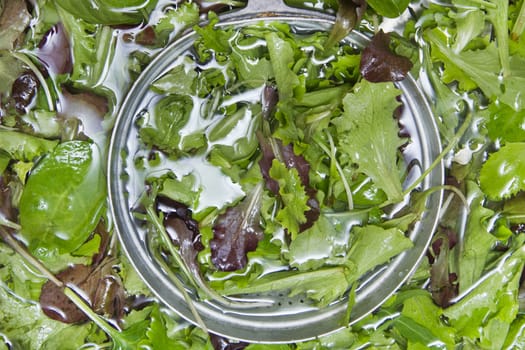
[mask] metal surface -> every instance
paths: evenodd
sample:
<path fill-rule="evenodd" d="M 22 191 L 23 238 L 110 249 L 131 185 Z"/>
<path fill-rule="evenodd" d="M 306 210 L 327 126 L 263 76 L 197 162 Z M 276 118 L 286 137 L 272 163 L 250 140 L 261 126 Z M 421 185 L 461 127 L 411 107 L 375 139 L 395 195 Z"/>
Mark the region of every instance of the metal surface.
<path fill-rule="evenodd" d="M 135 268 L 149 287 L 163 303 L 191 322 L 196 322 L 182 294 L 174 285 L 169 274 L 160 266 L 150 254 L 145 233 L 136 223 L 130 211 L 134 204 L 140 184 L 140 176 L 129 172 L 128 163 L 133 161 L 133 154 L 136 150 L 137 131 L 134 125 L 134 121 L 149 93 L 149 86 L 156 78 L 166 72 L 176 57 L 180 56 L 194 41 L 195 33 L 188 33 L 160 53 L 140 76 L 129 93 L 119 113 L 112 137 L 109 164 L 109 183 L 110 203 L 117 231 L 124 249 Z M 343 327 L 347 309 L 347 300 L 340 301 L 321 309 L 315 308 L 300 298 L 287 299 L 286 294 L 273 293 L 254 297 L 274 300 L 272 305 L 239 309 L 197 299 L 188 288 L 189 293 L 194 297 L 194 305 L 211 332 L 232 338 L 252 342 L 296 342 L 327 334 Z M 356 322 L 377 308 L 408 279 L 424 255 L 434 231 L 443 194 L 437 191 L 428 198 L 427 210 L 409 234 L 415 246 L 396 257 L 388 264 L 368 275 L 361 281 L 351 315 L 351 323 Z M 402 120 L 411 131 L 412 142 L 409 147 L 411 155 L 421 166 L 420 172 L 427 168 L 441 151 L 440 139 L 430 108 L 413 78 L 409 77 L 397 85 L 403 92 L 404 113 Z M 297 32 L 328 31 L 333 24 L 333 17 L 307 11 L 297 11 L 286 6 L 279 0 L 266 1 L 251 1 L 245 9 L 228 15 L 227 20 L 218 25 L 224 26 L 228 25 L 241 26 L 266 21 L 279 21 L 289 23 Z M 439 165 L 427 176 L 422 185 L 424 189 L 441 185 L 443 181 L 443 166 Z M 360 33 L 353 33 L 344 40 L 361 48 L 369 39 Z M 271 13 L 264 9 L 272 9 Z"/>

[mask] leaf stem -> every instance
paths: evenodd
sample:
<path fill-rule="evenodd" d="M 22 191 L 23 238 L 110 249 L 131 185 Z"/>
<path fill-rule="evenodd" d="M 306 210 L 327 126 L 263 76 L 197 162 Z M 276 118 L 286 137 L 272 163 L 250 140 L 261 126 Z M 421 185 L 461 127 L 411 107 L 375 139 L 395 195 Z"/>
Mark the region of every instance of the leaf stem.
<path fill-rule="evenodd" d="M 40 273 L 59 287 L 63 287 L 64 286 L 63 282 L 56 278 L 53 273 L 44 266 L 41 261 L 37 259 L 27 251 L 25 247 L 8 232 L 4 227 L 0 226 L 0 235 L 5 242 L 16 252 L 21 256 L 32 266 L 40 272 Z"/>
<path fill-rule="evenodd" d="M 521 8 L 510 34 L 511 39 L 517 42 L 525 29 L 525 2 L 523 2 L 521 6 Z"/>
<path fill-rule="evenodd" d="M 423 180 L 433 171 L 435 167 L 439 165 L 447 154 L 449 154 L 456 145 L 467 130 L 471 123 L 473 118 L 473 113 L 468 113 L 463 123 L 449 143 L 443 150 L 435 159 L 429 167 L 421 174 L 419 178 L 414 181 L 403 193 L 403 196 L 405 196 L 411 192 L 420 185 Z"/>

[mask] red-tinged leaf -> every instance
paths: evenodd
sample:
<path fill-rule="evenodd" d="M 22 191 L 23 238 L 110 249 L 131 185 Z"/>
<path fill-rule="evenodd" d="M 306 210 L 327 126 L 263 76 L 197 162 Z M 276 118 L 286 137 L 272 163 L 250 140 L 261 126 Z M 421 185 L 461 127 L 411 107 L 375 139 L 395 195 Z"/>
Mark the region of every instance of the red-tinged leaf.
<path fill-rule="evenodd" d="M 126 308 L 126 299 L 123 285 L 119 277 L 113 272 L 111 261 L 109 260 L 97 266 L 92 265 L 90 266 L 79 264 L 73 265 L 67 268 L 56 275 L 64 284 L 83 296 L 88 304 L 96 313 L 110 317 L 118 321 L 122 319 Z M 42 287 L 40 298 L 40 304 L 44 313 L 49 317 L 61 322 L 70 324 L 77 323 L 81 323 L 89 320 L 88 316 L 75 305 L 64 293 L 63 289 L 52 282 L 48 280 Z"/>
<path fill-rule="evenodd" d="M 263 238 L 263 233 L 259 224 L 260 220 L 260 206 L 262 186 L 258 186 L 238 205 L 227 209 L 225 213 L 219 216 L 213 228 L 214 237 L 210 242 L 212 263 L 221 271 L 232 271 L 244 268 L 247 262 L 247 253 L 256 249 L 259 241 Z"/>
<path fill-rule="evenodd" d="M 13 205 L 13 200 L 12 195 L 13 197 L 12 189 L 9 184 L 9 177 L 5 174 L 0 177 L 0 216 L 2 216 L 6 219 L 15 222 L 18 215 L 18 211 Z"/>
<path fill-rule="evenodd" d="M 17 113 L 25 114 L 27 109 L 33 101 L 38 89 L 39 83 L 35 75 L 30 71 L 26 71 L 19 76 L 14 82 L 12 86 L 11 96 L 14 101 Z"/>
<path fill-rule="evenodd" d="M 449 267 L 449 258 L 450 250 L 455 244 L 457 240 L 457 235 L 451 229 L 442 229 L 443 231 L 439 234 L 432 244 L 432 249 L 433 253 L 430 260 L 432 264 L 431 268 L 430 287 L 432 298 L 437 305 L 444 307 L 451 305 L 452 300 L 459 294 L 456 274 L 450 272 Z"/>
<path fill-rule="evenodd" d="M 40 296 L 40 304 L 43 311 L 47 316 L 55 320 L 65 323 L 78 323 L 87 321 L 88 317 L 63 293 L 63 289 L 59 287 L 49 280 L 43 287 Z M 55 276 L 67 285 L 72 287 L 73 289 L 78 290 L 77 287 L 85 282 L 92 270 L 89 266 L 83 265 L 74 265 L 64 270 Z"/>
<path fill-rule="evenodd" d="M 45 66 L 49 73 L 58 74 L 64 74 L 71 73 L 73 66 L 70 43 L 62 23 L 58 23 L 48 30 L 40 42 L 36 53 L 38 58 L 43 64 Z"/>
<path fill-rule="evenodd" d="M 390 48 L 390 33 L 384 33 L 382 30 L 375 34 L 368 46 L 363 50 L 361 58 L 360 71 L 363 77 L 370 82 L 394 82 L 403 80 L 407 75 L 413 65 L 411 61 L 406 57 L 395 54 Z"/>
<path fill-rule="evenodd" d="M 236 342 L 220 336 L 214 334 L 210 334 L 210 339 L 213 346 L 213 349 L 218 350 L 242 350 L 246 348 L 249 344 L 245 342 Z"/>

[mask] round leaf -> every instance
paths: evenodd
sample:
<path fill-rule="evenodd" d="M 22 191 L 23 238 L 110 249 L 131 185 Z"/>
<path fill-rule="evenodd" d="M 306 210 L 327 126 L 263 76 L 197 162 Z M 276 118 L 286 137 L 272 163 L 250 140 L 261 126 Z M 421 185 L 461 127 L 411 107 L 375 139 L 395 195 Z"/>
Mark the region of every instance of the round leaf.
<path fill-rule="evenodd" d="M 30 175 L 20 201 L 20 221 L 22 228 L 21 233 L 28 243 L 30 250 L 40 258 L 51 258 L 56 253 L 70 253 L 82 245 L 93 231 L 99 221 L 105 198 L 105 182 L 100 166 L 101 161 L 99 152 L 96 146 L 84 141 L 70 141 L 58 145 L 55 150 L 39 162 Z"/>

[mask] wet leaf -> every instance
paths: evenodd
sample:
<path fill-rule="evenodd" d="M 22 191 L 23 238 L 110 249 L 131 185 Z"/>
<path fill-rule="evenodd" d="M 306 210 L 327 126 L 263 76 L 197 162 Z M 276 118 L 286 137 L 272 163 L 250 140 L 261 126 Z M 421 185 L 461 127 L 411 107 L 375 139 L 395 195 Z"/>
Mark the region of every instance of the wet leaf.
<path fill-rule="evenodd" d="M 390 48 L 390 33 L 384 33 L 382 30 L 375 34 L 372 40 L 362 53 L 360 68 L 361 73 L 365 79 L 371 82 L 394 82 L 403 80 L 407 75 L 413 65 L 411 61 L 406 57 L 395 54 Z"/>
<path fill-rule="evenodd" d="M 18 113 L 22 114 L 26 113 L 27 109 L 33 101 L 38 89 L 39 83 L 35 75 L 30 71 L 26 71 L 19 76 L 14 82 L 12 86 L 11 92 L 11 96 L 15 103 L 15 107 Z"/>
<path fill-rule="evenodd" d="M 218 217 L 216 222 L 213 227 L 214 237 L 210 242 L 213 264 L 222 271 L 232 271 L 244 268 L 247 262 L 247 253 L 256 249 L 258 242 L 263 238 L 263 233 L 259 224 L 260 220 L 260 208 L 262 197 L 262 185 L 258 185 L 252 191 L 238 206 L 228 208 L 226 212 Z"/>
<path fill-rule="evenodd" d="M 24 31 L 29 24 L 31 17 L 27 9 L 26 1 L 22 0 L 6 0 L 3 4 L 3 10 L 0 16 L 0 49 L 11 50 L 17 46 L 17 42 Z"/>
<path fill-rule="evenodd" d="M 44 65 L 50 73 L 61 74 L 71 73 L 73 67 L 70 44 L 64 27 L 60 22 L 48 30 L 40 42 L 36 51 L 37 57 Z"/>

